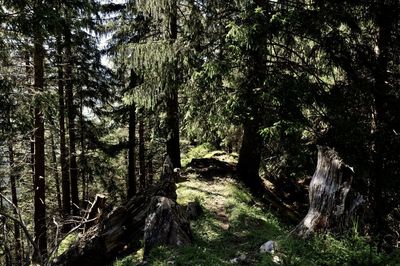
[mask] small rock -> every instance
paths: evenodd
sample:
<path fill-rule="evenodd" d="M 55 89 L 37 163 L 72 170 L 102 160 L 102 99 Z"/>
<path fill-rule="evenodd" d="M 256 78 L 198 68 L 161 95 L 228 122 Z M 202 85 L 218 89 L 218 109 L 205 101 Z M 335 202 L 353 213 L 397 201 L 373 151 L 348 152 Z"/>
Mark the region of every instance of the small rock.
<path fill-rule="evenodd" d="M 237 264 L 238 262 L 238 258 L 234 258 L 230 260 L 230 263 L 233 264 Z"/>
<path fill-rule="evenodd" d="M 262 245 L 261 244 L 259 251 L 260 249 L 260 253 L 268 253 L 273 254 L 275 251 L 277 244 L 275 241 L 269 240 L 271 241 L 268 241 Z"/>
<path fill-rule="evenodd" d="M 279 256 L 275 255 L 274 257 L 273 255 L 272 261 L 277 264 L 281 264 L 282 262 L 282 260 Z"/>
<path fill-rule="evenodd" d="M 203 214 L 203 210 L 199 202 L 195 201 L 193 202 L 189 202 L 186 208 L 186 212 L 188 219 L 192 220 L 196 220 L 197 219 Z"/>
<path fill-rule="evenodd" d="M 246 255 L 242 254 L 238 257 L 236 257 L 230 260 L 231 265 L 232 264 L 236 264 L 241 262 L 245 262 L 247 258 Z"/>

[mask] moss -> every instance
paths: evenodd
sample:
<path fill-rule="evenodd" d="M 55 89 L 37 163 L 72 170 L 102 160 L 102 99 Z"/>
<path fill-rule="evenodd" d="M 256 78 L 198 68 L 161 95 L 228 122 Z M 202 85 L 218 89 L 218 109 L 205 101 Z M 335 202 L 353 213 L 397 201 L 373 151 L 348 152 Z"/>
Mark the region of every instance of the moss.
<path fill-rule="evenodd" d="M 78 239 L 78 235 L 77 233 L 74 233 L 70 234 L 62 240 L 57 250 L 56 255 L 57 256 L 61 255 L 63 253 L 71 247 Z"/>

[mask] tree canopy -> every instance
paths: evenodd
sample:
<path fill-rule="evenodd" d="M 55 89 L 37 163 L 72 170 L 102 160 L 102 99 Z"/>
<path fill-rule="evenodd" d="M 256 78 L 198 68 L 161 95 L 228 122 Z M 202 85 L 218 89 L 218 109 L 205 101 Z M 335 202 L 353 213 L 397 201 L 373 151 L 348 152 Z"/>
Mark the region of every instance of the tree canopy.
<path fill-rule="evenodd" d="M 19 265 L 36 262 L 41 265 L 56 263 L 66 239 L 107 230 L 91 230 L 107 223 L 107 217 L 118 217 L 112 210 L 118 207 L 136 210 L 129 202 L 145 202 L 147 212 L 153 209 L 150 196 L 161 196 L 167 172 L 174 177 L 173 186 L 167 182 L 167 189 L 175 188 L 175 182 L 190 179 L 193 173 L 217 179 L 219 171 L 227 171 L 251 193 L 252 199 L 269 208 L 287 224 L 300 224 L 291 232 L 307 236 L 331 233 L 339 239 L 355 226 L 366 243 L 384 257 L 399 248 L 400 212 L 400 2 L 396 0 L 314 0 L 304 1 L 282 0 L 215 0 L 124 0 L 114 1 L 84 0 L 78 1 L 0 0 L 0 265 Z M 179 198 L 169 197 L 172 203 L 182 203 Z M 93 214 L 93 207 L 99 208 L 98 215 Z M 166 163 L 173 169 L 167 171 Z"/>

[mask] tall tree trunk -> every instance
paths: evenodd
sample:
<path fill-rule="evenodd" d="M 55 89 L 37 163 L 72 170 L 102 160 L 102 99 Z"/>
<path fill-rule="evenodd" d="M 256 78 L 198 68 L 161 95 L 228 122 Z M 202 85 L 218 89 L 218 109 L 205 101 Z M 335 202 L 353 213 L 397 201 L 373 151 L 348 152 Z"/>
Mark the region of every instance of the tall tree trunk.
<path fill-rule="evenodd" d="M 154 156 L 152 151 L 151 148 L 151 130 L 153 126 L 152 120 L 152 116 L 153 114 L 149 112 L 147 118 L 147 126 L 148 130 L 146 132 L 145 137 L 147 144 L 148 142 L 148 147 L 146 159 L 147 163 L 146 165 L 148 178 L 146 182 L 148 187 L 152 185 L 154 181 L 154 177 L 153 160 Z"/>
<path fill-rule="evenodd" d="M 60 155 L 61 175 L 62 197 L 62 210 L 64 218 L 68 217 L 71 213 L 70 181 L 68 171 L 67 152 L 66 141 L 65 118 L 65 108 L 64 85 L 64 76 L 62 64 L 63 64 L 62 52 L 63 50 L 62 45 L 61 34 L 58 34 L 57 39 L 57 62 L 58 84 L 59 116 L 60 140 Z"/>
<path fill-rule="evenodd" d="M 181 166 L 180 156 L 179 131 L 179 121 L 178 98 L 178 92 L 177 88 L 173 88 L 167 100 L 167 125 L 169 133 L 167 139 L 167 155 L 171 158 L 174 168 L 180 168 Z"/>
<path fill-rule="evenodd" d="M 50 135 L 51 142 L 52 162 L 53 172 L 55 181 L 56 191 L 56 195 L 58 207 L 58 210 L 61 214 L 62 212 L 62 203 L 61 196 L 60 183 L 59 176 L 58 172 L 57 165 L 56 148 L 54 140 L 54 135 L 51 131 L 51 137 Z"/>
<path fill-rule="evenodd" d="M 244 132 L 241 145 L 237 167 L 238 174 L 245 183 L 252 191 L 254 194 L 261 195 L 263 189 L 263 185 L 259 176 L 259 170 L 261 159 L 261 150 L 263 143 L 262 138 L 259 133 L 259 125 L 258 121 L 254 120 L 248 120 L 244 125 Z"/>
<path fill-rule="evenodd" d="M 34 117 L 34 124 L 35 128 L 34 133 L 34 138 L 35 142 L 34 149 L 35 154 L 34 159 L 34 170 L 35 168 L 34 177 L 34 222 L 35 240 L 41 254 L 34 254 L 34 260 L 40 262 L 47 254 L 47 235 L 46 218 L 45 189 L 45 140 L 44 135 L 45 131 L 42 107 L 43 109 L 43 102 L 39 97 L 35 98 Z M 34 38 L 34 86 L 39 96 L 44 91 L 44 56 L 45 52 L 43 47 L 44 39 L 39 29 L 35 29 Z"/>
<path fill-rule="evenodd" d="M 128 191 L 127 195 L 129 199 L 135 195 L 137 191 L 136 172 L 136 159 L 135 155 L 136 143 L 136 105 L 133 101 L 129 109 L 129 116 L 128 143 L 129 147 L 128 148 Z M 138 84 L 138 77 L 135 71 L 131 68 L 130 75 L 130 79 L 129 88 L 134 89 Z"/>
<path fill-rule="evenodd" d="M 148 179 L 147 183 L 149 187 L 150 186 L 153 184 L 154 177 L 153 162 L 153 157 L 151 156 L 149 156 L 147 160 L 148 160 L 148 167 L 147 165 L 148 171 Z"/>
<path fill-rule="evenodd" d="M 310 204 L 308 213 L 295 229 L 294 232 L 301 236 L 306 237 L 310 236 L 315 232 L 328 230 L 343 231 L 349 224 L 364 200 L 360 194 L 352 192 L 351 187 L 354 173 L 352 168 L 345 164 L 335 151 L 327 147 L 318 146 L 318 163 L 310 184 L 309 191 L 309 198 Z"/>
<path fill-rule="evenodd" d="M 84 203 L 87 198 L 87 191 L 88 185 L 87 183 L 86 172 L 85 170 L 87 166 L 86 165 L 85 149 L 84 140 L 85 136 L 84 135 L 85 130 L 84 129 L 83 105 L 83 102 L 82 87 L 80 90 L 80 118 L 79 116 L 81 134 L 80 135 L 80 142 L 81 150 L 80 159 L 81 169 L 82 189 L 82 202 Z"/>
<path fill-rule="evenodd" d="M 15 216 L 17 217 L 18 200 L 16 186 L 16 181 L 18 173 L 17 173 L 15 164 L 14 155 L 13 144 L 13 140 L 11 139 L 10 138 L 8 147 L 9 153 L 10 176 L 11 191 L 12 197 L 12 202 L 14 206 L 15 207 L 13 211 Z M 15 247 L 15 265 L 22 265 L 21 239 L 20 232 L 19 224 L 15 221 L 14 220 L 14 225 Z"/>
<path fill-rule="evenodd" d="M 144 120 L 145 116 L 143 108 L 140 108 L 139 113 L 139 173 L 140 187 L 141 191 L 144 191 L 146 187 L 146 174 L 145 155 L 145 142 L 144 133 L 145 135 L 144 126 Z"/>
<path fill-rule="evenodd" d="M 128 154 L 128 194 L 127 192 L 128 199 L 134 196 L 136 193 L 137 188 L 136 187 L 136 164 L 135 151 L 136 143 L 135 139 L 136 117 L 136 107 L 134 102 L 133 102 L 129 110 L 129 133 L 128 139 L 129 137 L 128 143 L 129 141 Z"/>
<path fill-rule="evenodd" d="M 71 31 L 68 25 L 65 28 L 64 36 L 65 38 L 65 54 L 67 63 L 65 69 L 66 87 L 65 85 L 66 93 L 66 102 L 68 118 L 69 145 L 69 172 L 71 188 L 72 210 L 73 215 L 78 216 L 79 214 L 79 206 L 78 177 L 78 170 L 76 158 L 76 131 L 75 124 L 76 112 L 74 103 L 73 84 L 72 66 L 73 64 L 71 48 Z"/>
<path fill-rule="evenodd" d="M 7 226 L 6 219 L 2 219 L 1 222 L 2 220 L 3 237 L 4 236 L 2 243 L 3 245 L 5 256 L 5 266 L 12 266 L 12 255 L 10 250 L 8 246 L 8 239 L 7 234 L 8 236 L 8 230 Z"/>
<path fill-rule="evenodd" d="M 170 74 L 171 75 L 170 80 L 171 82 L 166 101 L 167 105 L 167 116 L 166 121 L 168 130 L 167 143 L 167 154 L 171 159 L 174 168 L 181 168 L 180 154 L 180 150 L 179 121 L 179 113 L 178 90 L 178 65 L 176 61 L 174 62 L 173 69 Z M 172 1 L 172 11 L 170 15 L 169 37 L 171 42 L 172 43 L 176 42 L 177 38 L 178 31 L 177 16 L 177 5 L 176 0 Z"/>
<path fill-rule="evenodd" d="M 390 134 L 387 130 L 392 130 L 390 123 L 390 118 L 388 117 L 387 98 L 389 94 L 388 81 L 389 52 L 391 39 L 391 34 L 395 25 L 397 8 L 394 6 L 396 1 L 389 1 L 379 0 L 377 4 L 376 21 L 378 28 L 377 46 L 378 50 L 375 70 L 374 72 L 375 86 L 372 93 L 375 101 L 375 121 L 376 129 L 374 133 L 373 168 L 373 186 L 374 210 L 376 219 L 375 230 L 378 236 L 381 245 L 383 237 L 383 233 L 387 228 L 387 224 L 385 219 L 388 212 L 385 202 L 384 187 L 386 181 L 390 174 L 386 170 L 384 159 L 390 148 L 387 144 L 390 138 Z"/>
<path fill-rule="evenodd" d="M 31 172 L 32 182 L 34 182 L 34 129 L 29 135 L 30 152 L 29 165 L 30 163 Z M 26 81 L 26 86 L 29 87 L 32 85 L 30 81 L 32 73 L 31 71 L 30 64 L 30 52 L 31 51 L 27 50 L 24 55 L 25 59 L 25 71 L 26 77 L 27 83 Z M 34 127 L 34 109 L 30 107 L 31 123 L 33 129 Z"/>

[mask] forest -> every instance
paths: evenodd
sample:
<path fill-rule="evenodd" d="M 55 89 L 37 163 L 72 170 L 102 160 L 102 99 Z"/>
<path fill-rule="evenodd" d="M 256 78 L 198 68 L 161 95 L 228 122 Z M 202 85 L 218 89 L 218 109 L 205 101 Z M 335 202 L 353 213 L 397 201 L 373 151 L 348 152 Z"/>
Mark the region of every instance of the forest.
<path fill-rule="evenodd" d="M 94 265 L 400 265 L 400 0 L 28 0 L 0 0 L 0 265 Z"/>

